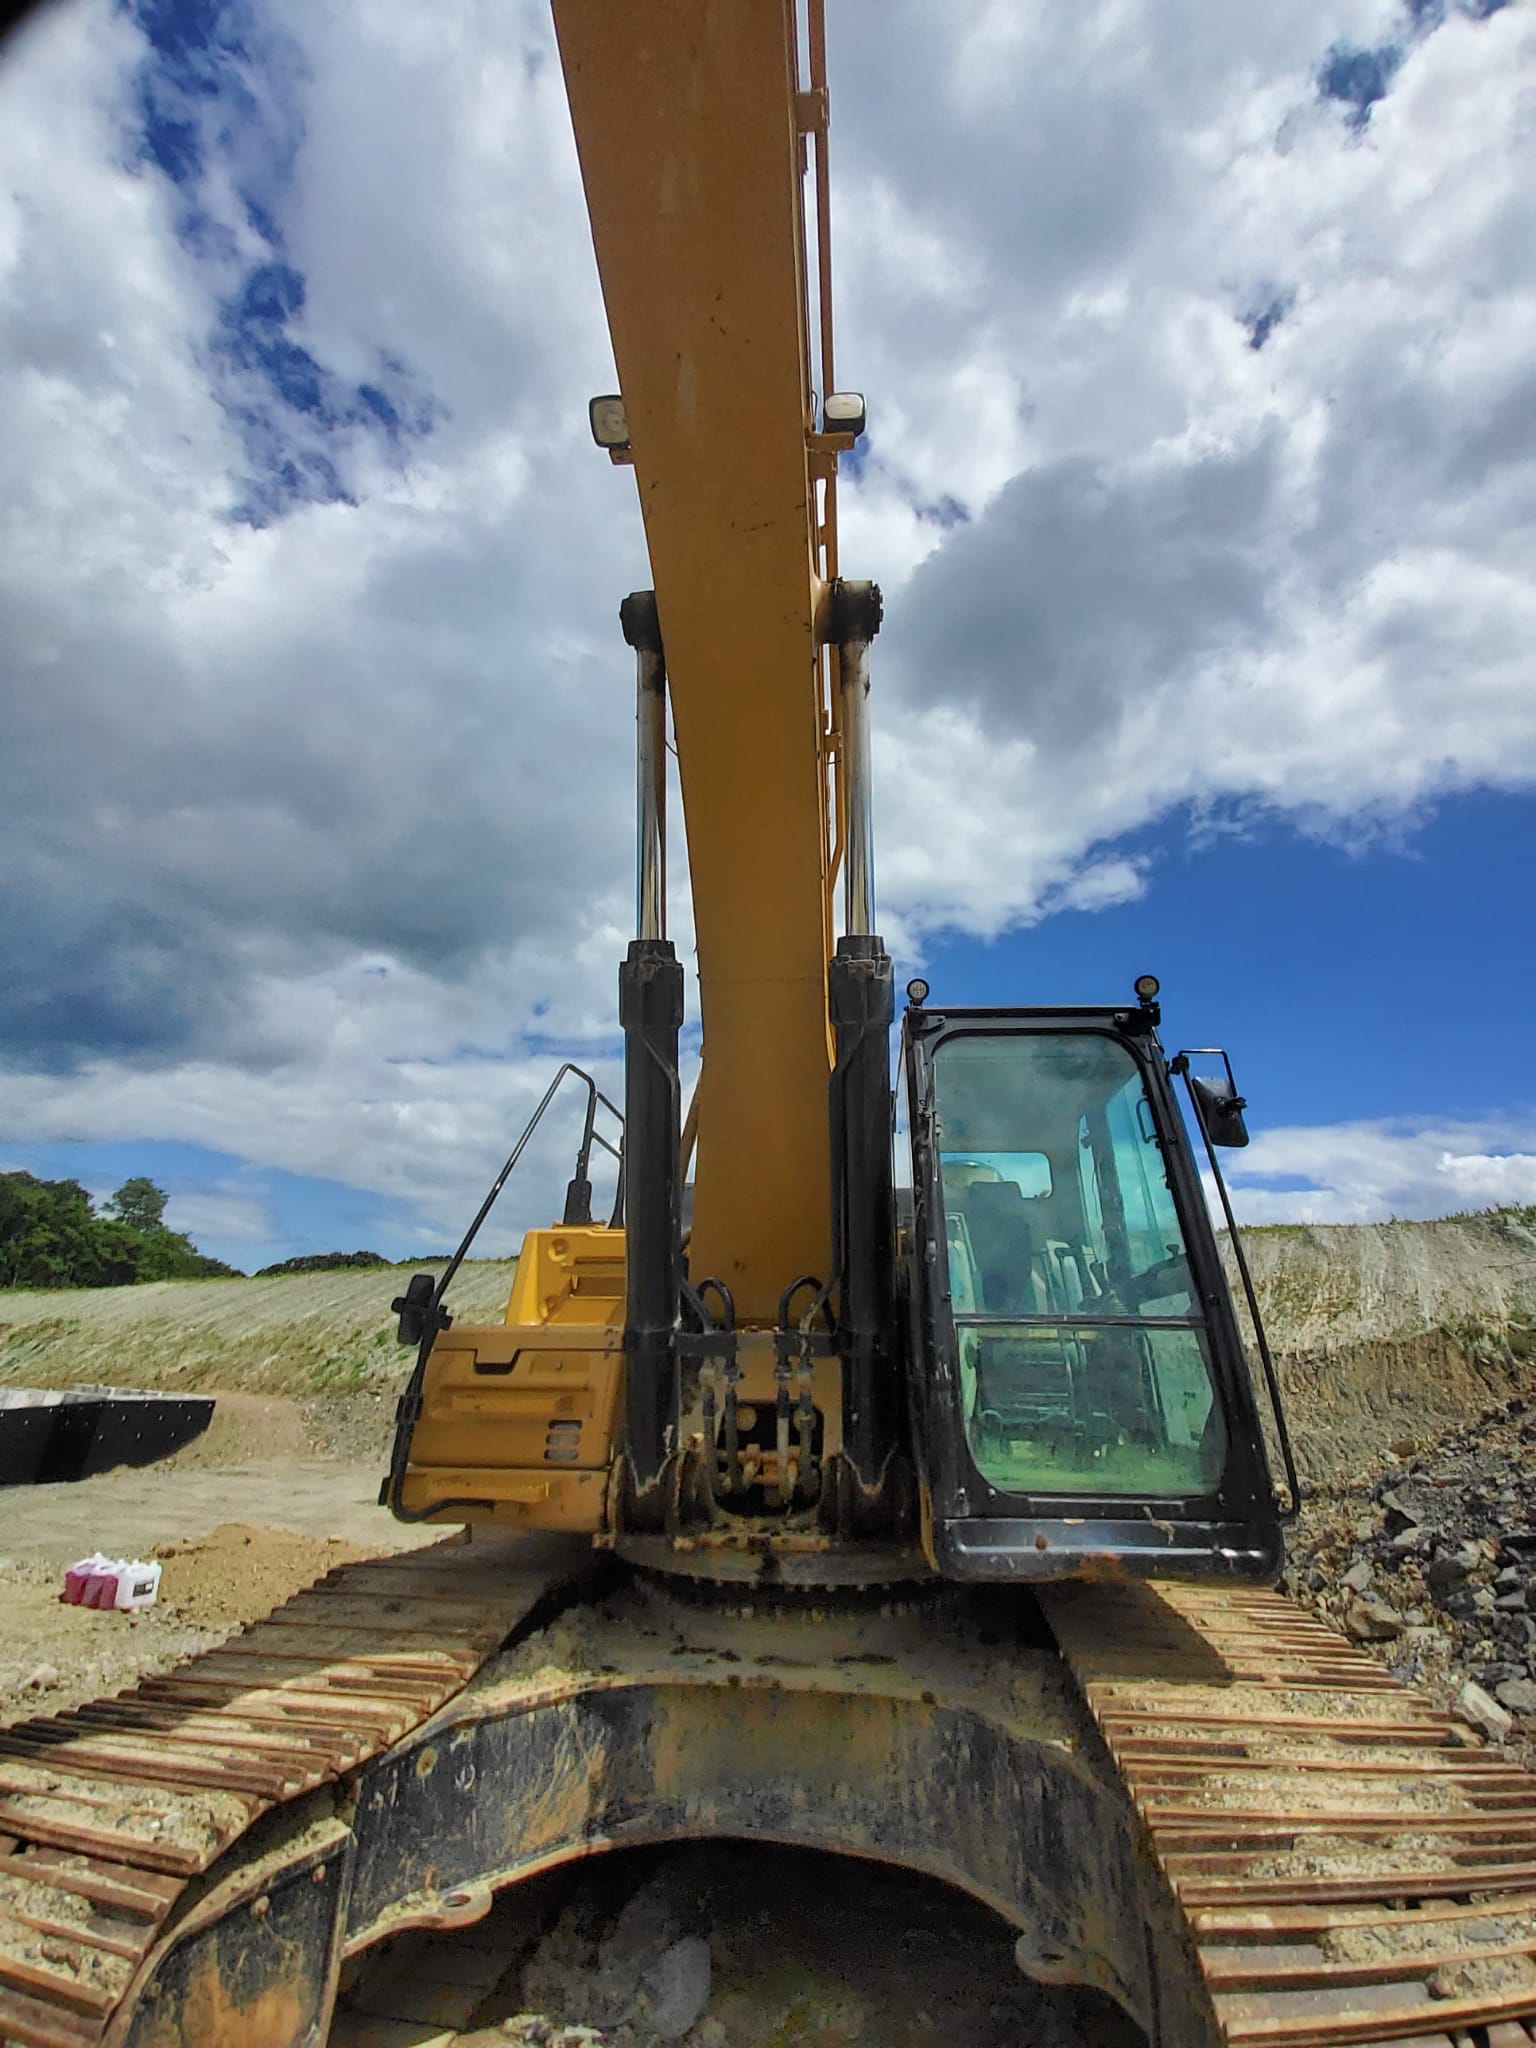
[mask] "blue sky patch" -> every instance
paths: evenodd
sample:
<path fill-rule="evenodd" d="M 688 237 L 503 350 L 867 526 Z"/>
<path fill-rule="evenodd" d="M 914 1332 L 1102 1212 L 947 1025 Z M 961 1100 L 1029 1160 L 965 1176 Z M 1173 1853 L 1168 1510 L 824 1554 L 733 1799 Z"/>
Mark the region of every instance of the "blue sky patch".
<path fill-rule="evenodd" d="M 1406 54 L 1404 43 L 1391 41 L 1369 48 L 1341 41 L 1332 45 L 1316 78 L 1319 97 L 1337 102 L 1349 109 L 1349 125 L 1358 131 L 1367 127 L 1372 107 L 1387 95 Z M 1404 42 L 1417 42 L 1442 26 L 1450 9 L 1468 19 L 1485 22 L 1508 5 L 1510 0 L 1405 0 Z"/>
<path fill-rule="evenodd" d="M 1249 347 L 1256 352 L 1262 350 L 1276 328 L 1287 316 L 1294 306 L 1295 296 L 1293 292 L 1285 291 L 1272 294 L 1253 310 L 1240 316 L 1240 322 L 1248 337 Z"/>
<path fill-rule="evenodd" d="M 1335 100 L 1349 109 L 1350 126 L 1362 130 L 1369 121 L 1371 107 L 1385 97 L 1403 58 L 1403 50 L 1391 43 L 1370 50 L 1340 42 L 1332 47 L 1318 76 L 1318 91 L 1323 98 Z"/>
<path fill-rule="evenodd" d="M 1161 976 L 1167 1044 L 1226 1044 L 1232 1055 L 1254 1131 L 1425 1114 L 1474 1119 L 1530 1096 L 1529 1050 L 1507 1021 L 1536 1009 L 1536 957 L 1507 943 L 1507 907 L 1488 876 L 1516 872 L 1536 854 L 1536 796 L 1484 792 L 1444 799 L 1404 842 L 1376 840 L 1354 850 L 1307 836 L 1269 813 L 1200 842 L 1184 812 L 1093 854 L 1145 860 L 1149 885 L 1143 898 L 1083 915 L 1058 915 L 990 942 L 954 934 L 929 947 L 921 967 L 938 1004 L 1021 1003 L 1038 1000 L 1098 1003 L 1122 1000 L 1141 971 Z M 1467 1002 L 1467 962 L 1500 961 L 1499 1000 Z M 897 959 L 897 988 L 916 965 Z"/>
<path fill-rule="evenodd" d="M 188 254 L 205 270 L 215 302 L 206 359 L 214 393 L 238 431 L 245 462 L 230 517 L 261 528 L 303 503 L 356 502 L 345 477 L 349 451 L 363 440 L 401 460 L 407 444 L 430 433 L 442 409 L 401 358 L 380 346 L 373 375 L 354 384 L 327 369 L 301 336 L 307 286 L 301 271 L 288 259 L 284 220 L 303 136 L 302 95 L 306 64 L 291 39 L 260 17 L 246 0 L 119 0 L 149 45 L 136 77 L 136 155 L 177 188 L 177 235 Z M 234 193 L 234 217 L 215 193 Z"/>

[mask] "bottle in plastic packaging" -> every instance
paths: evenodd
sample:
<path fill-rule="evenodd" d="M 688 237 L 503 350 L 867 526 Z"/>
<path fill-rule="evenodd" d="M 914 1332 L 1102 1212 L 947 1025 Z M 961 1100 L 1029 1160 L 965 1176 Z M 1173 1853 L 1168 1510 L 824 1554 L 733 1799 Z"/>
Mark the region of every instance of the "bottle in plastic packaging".
<path fill-rule="evenodd" d="M 157 1598 L 162 1566 L 157 1562 L 108 1558 L 97 1552 L 68 1568 L 61 1601 L 102 1609 L 129 1611 L 153 1606 Z"/>

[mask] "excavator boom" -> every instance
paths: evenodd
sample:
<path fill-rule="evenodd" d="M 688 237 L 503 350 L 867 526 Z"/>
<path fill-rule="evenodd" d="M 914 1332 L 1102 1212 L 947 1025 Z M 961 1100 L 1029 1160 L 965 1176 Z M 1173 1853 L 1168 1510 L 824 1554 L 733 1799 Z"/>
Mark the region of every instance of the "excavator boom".
<path fill-rule="evenodd" d="M 825 99 L 799 92 L 792 0 L 667 0 L 637 8 L 601 0 L 555 0 L 554 13 L 654 579 L 687 823 L 704 1050 L 692 1219 L 692 1268 L 727 1281 L 741 1321 L 770 1323 L 787 1276 L 828 1273 L 832 1248 L 827 1167 L 828 713 L 816 621 L 826 602 L 818 569 L 813 397 L 809 386 L 801 164 L 805 124 L 824 117 Z"/>

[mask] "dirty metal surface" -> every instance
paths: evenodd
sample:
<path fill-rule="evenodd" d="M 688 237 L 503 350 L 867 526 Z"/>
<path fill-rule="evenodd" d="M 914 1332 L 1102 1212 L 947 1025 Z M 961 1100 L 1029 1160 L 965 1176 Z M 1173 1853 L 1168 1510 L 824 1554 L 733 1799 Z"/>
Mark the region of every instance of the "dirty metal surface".
<path fill-rule="evenodd" d="M 548 1596 L 555 1578 L 523 1549 L 510 1566 L 505 1546 L 450 1542 L 337 1570 L 228 1642 L 114 1698 L 0 1731 L 0 2041 L 30 2048 L 90 2048 L 102 2042 L 183 2038 L 131 2014 L 150 1957 L 198 1916 L 208 1877 L 228 1851 L 277 1810 L 353 1772 L 431 1717 Z M 284 1919 L 319 1908 L 339 1844 L 283 1857 L 286 1883 L 250 1894 L 244 1942 L 320 1957 L 324 1979 L 328 1940 L 283 1943 Z M 236 2039 L 223 2022 L 184 2038 Z M 297 1983 L 286 1994 L 298 2014 L 305 1988 Z M 310 2004 L 329 1997 L 323 1980 L 311 1988 Z M 193 1986 L 193 2008 L 211 1994 Z"/>
<path fill-rule="evenodd" d="M 444 1711 L 358 1776 L 348 1954 L 410 1928 L 469 1925 L 487 1914 L 499 1889 L 573 1858 L 649 1843 L 715 1838 L 772 1843 L 888 1862 L 956 1885 L 1012 1923 L 1029 1974 L 1099 1989 L 1143 2022 L 1154 2002 L 1153 1922 L 1178 1950 L 1178 1930 L 1154 1865 L 1134 1848 L 1128 1808 L 1054 1648 L 1019 1635 L 1020 1602 L 941 1589 L 933 1600 L 721 1605 L 638 1581 L 569 1608 L 511 1652 L 490 1661 Z M 1207 2002 L 1191 1958 L 1181 1996 Z"/>
<path fill-rule="evenodd" d="M 1131 1586 L 1055 1588 L 1041 1602 L 1181 1909 L 1227 2042 L 1248 2048 L 1528 2048 L 1536 2039 L 1536 1778 L 1475 1741 L 1352 1645 L 1280 1596 L 1256 1590 Z"/>
<path fill-rule="evenodd" d="M 1029 1974 L 1107 1992 L 1161 2048 L 1528 2048 L 1536 2038 L 1536 1782 L 1489 1749 L 1459 1747 L 1451 1724 L 1339 1638 L 1273 1595 L 1225 1590 L 1063 1587 L 1041 1597 L 1061 1658 L 1029 1601 L 995 1588 L 758 1602 L 588 1574 L 569 1543 L 547 1556 L 529 1541 L 437 1548 L 340 1570 L 228 1644 L 118 1698 L 0 1734 L 0 2039 L 33 2048 L 288 2048 L 325 2039 L 344 1961 L 407 1927 L 468 1928 L 486 1915 L 499 1888 L 560 1862 L 631 1844 L 713 1836 L 784 1843 L 897 1863 L 956 1884 L 1011 1921 Z"/>

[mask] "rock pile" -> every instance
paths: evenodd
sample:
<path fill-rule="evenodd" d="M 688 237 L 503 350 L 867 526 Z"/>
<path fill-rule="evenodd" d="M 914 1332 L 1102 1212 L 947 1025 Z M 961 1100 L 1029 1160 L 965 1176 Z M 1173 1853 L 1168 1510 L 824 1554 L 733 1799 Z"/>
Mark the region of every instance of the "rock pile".
<path fill-rule="evenodd" d="M 1536 1742 L 1536 1403 L 1520 1398 L 1420 1453 L 1399 1443 L 1388 1471 L 1372 1487 L 1310 1505 L 1292 1549 L 1286 1587 L 1354 1640 L 1375 1650 L 1397 1677 L 1430 1693 L 1491 1739 Z"/>

